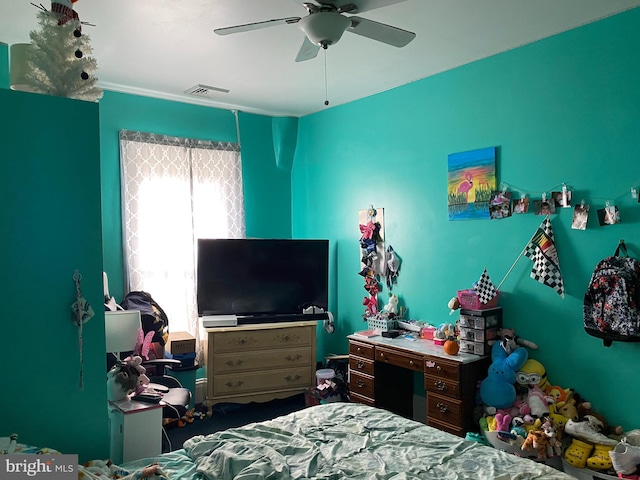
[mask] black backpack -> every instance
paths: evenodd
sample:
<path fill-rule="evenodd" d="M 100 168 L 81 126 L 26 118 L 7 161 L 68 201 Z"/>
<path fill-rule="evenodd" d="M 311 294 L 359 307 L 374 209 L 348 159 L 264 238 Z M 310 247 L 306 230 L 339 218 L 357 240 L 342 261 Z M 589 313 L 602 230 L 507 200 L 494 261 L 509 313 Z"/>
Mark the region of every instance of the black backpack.
<path fill-rule="evenodd" d="M 621 241 L 613 256 L 601 260 L 596 267 L 592 275 L 585 294 L 583 303 L 584 325 L 585 330 L 588 334 L 603 339 L 604 346 L 610 346 L 613 341 L 640 342 L 640 262 L 628 256 L 625 244 Z M 620 255 L 621 249 L 625 256 Z"/>
<path fill-rule="evenodd" d="M 168 318 L 165 312 L 149 293 L 142 291 L 132 291 L 125 296 L 121 304 L 122 308 L 126 310 L 139 310 L 141 314 L 142 329 L 145 336 L 150 332 L 155 332 L 151 342 L 156 342 L 163 346 L 165 345 L 168 338 Z"/>

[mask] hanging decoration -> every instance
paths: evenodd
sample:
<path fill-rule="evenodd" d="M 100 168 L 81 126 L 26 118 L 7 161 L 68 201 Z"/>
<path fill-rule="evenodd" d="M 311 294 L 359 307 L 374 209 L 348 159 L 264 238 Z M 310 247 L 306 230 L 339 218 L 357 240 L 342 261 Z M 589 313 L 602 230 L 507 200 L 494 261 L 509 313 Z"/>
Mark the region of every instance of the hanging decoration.
<path fill-rule="evenodd" d="M 34 92 L 89 101 L 98 101 L 103 95 L 103 90 L 95 86 L 98 80 L 95 75 L 97 60 L 91 56 L 92 50 L 89 37 L 83 33 L 78 15 L 73 9 L 73 3 L 77 0 L 60 0 L 52 2 L 50 12 L 40 5 L 38 15 L 39 30 L 30 31 L 31 47 L 27 51 L 27 63 L 30 70 L 25 77 Z"/>
<path fill-rule="evenodd" d="M 76 301 L 71 306 L 74 315 L 73 317 L 73 321 L 78 328 L 78 337 L 79 359 L 80 366 L 79 379 L 79 388 L 83 389 L 83 324 L 89 321 L 95 314 L 91 306 L 82 295 L 81 284 L 82 275 L 80 273 L 77 269 L 74 272 L 73 279 L 75 283 L 76 291 Z"/>
<path fill-rule="evenodd" d="M 361 235 L 359 240 L 361 257 L 360 264 L 361 269 L 359 273 L 365 280 L 364 287 L 368 294 L 363 299 L 362 304 L 365 308 L 363 315 L 363 319 L 374 316 L 378 313 L 378 294 L 380 291 L 379 279 L 386 271 L 384 244 L 384 213 L 383 209 L 375 209 L 371 204 L 368 209 L 359 211 L 359 230 Z"/>
<path fill-rule="evenodd" d="M 496 288 L 498 291 L 517 263 L 523 255 L 529 258 L 533 261 L 533 267 L 529 277 L 552 288 L 564 299 L 564 287 L 552 227 L 549 216 L 547 216 L 543 221 L 525 247 L 516 259 L 500 283 Z"/>
<path fill-rule="evenodd" d="M 399 273 L 401 260 L 397 255 L 391 245 L 389 245 L 386 250 L 386 256 L 385 271 L 384 275 L 386 280 L 386 284 L 390 294 L 393 287 L 393 285 L 397 280 Z"/>
<path fill-rule="evenodd" d="M 571 227 L 573 229 L 582 230 L 586 230 L 587 225 L 590 206 L 585 204 L 585 200 L 582 200 L 580 205 L 576 205 L 574 209 Z"/>

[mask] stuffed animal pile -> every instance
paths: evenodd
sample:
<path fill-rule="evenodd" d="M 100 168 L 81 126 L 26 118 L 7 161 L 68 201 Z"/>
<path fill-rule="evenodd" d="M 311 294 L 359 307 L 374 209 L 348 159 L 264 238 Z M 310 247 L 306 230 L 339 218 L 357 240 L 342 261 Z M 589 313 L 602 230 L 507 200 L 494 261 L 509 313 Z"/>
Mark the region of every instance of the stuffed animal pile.
<path fill-rule="evenodd" d="M 586 467 L 601 471 L 611 470 L 613 466 L 609 453 L 619 442 L 623 429 L 619 426 L 610 426 L 602 415 L 594 411 L 590 402 L 586 401 L 572 389 L 551 384 L 547 378 L 545 367 L 538 361 L 529 357 L 526 347 L 537 349 L 536 344 L 518 338 L 512 329 L 503 329 L 499 332 L 500 340 L 493 344 L 491 352 L 492 361 L 486 378 L 480 383 L 479 394 L 483 411 L 479 422 L 484 431 L 493 432 L 501 440 L 513 446 L 519 446 L 522 455 L 543 461 L 550 457 L 563 456 L 564 460 L 575 467 L 582 468 Z"/>

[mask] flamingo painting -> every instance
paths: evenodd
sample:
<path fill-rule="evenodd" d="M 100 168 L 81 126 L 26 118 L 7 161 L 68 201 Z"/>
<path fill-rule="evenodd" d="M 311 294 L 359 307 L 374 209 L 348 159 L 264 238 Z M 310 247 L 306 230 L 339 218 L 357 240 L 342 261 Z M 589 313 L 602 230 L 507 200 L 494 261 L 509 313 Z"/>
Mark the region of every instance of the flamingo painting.
<path fill-rule="evenodd" d="M 457 190 L 458 193 L 464 193 L 466 199 L 467 197 L 468 199 L 468 193 L 471 188 L 473 188 L 473 177 L 471 173 L 466 171 L 465 176 L 465 180 L 460 183 Z"/>
<path fill-rule="evenodd" d="M 491 193 L 496 191 L 495 161 L 496 157 L 496 146 L 481 149 L 451 154 L 447 157 L 448 167 L 447 198 L 448 204 L 449 220 L 489 219 L 489 202 L 491 198 Z"/>

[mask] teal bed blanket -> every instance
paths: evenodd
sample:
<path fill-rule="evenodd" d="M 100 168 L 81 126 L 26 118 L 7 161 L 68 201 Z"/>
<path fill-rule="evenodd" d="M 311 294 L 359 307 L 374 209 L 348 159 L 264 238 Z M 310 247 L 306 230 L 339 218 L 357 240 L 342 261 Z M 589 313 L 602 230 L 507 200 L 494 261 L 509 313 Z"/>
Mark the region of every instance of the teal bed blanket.
<path fill-rule="evenodd" d="M 197 480 L 312 479 L 377 479 L 393 480 L 416 479 L 453 480 L 506 480 L 527 479 L 568 480 L 573 478 L 548 466 L 463 439 L 381 409 L 350 403 L 330 403 L 309 408 L 267 421 L 191 438 L 184 443 L 184 454 L 194 462 Z"/>

